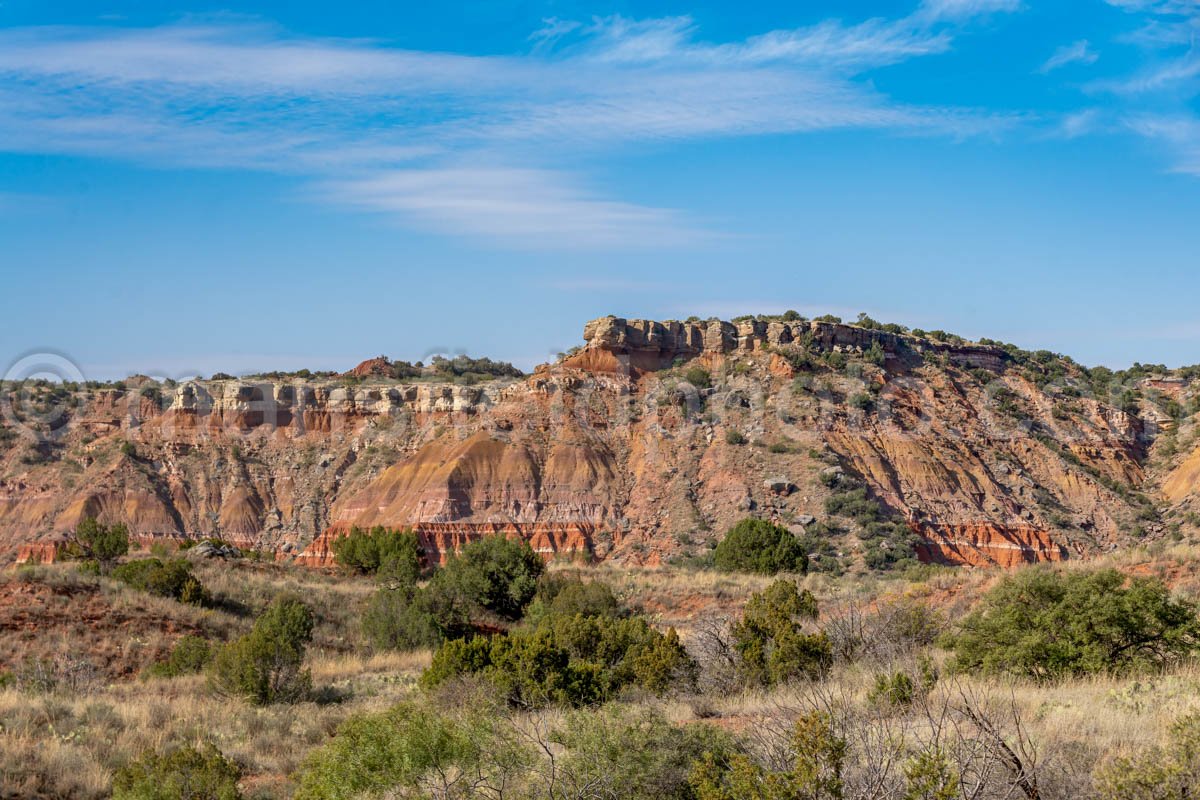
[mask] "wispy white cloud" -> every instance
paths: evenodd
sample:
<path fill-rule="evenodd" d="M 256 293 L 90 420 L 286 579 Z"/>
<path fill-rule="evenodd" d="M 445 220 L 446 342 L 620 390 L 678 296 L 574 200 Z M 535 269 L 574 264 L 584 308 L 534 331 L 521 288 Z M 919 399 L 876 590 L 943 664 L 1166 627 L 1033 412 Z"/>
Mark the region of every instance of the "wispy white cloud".
<path fill-rule="evenodd" d="M 930 19 L 949 20 L 960 20 L 1000 13 L 1009 13 L 1019 11 L 1023 6 L 1021 0 L 923 0 L 919 13 Z"/>
<path fill-rule="evenodd" d="M 1108 5 L 1132 12 L 1150 13 L 1174 16 L 1186 16 L 1200 14 L 1200 3 L 1195 0 L 1104 0 Z"/>
<path fill-rule="evenodd" d="M 1107 94 L 1114 105 L 1107 117 L 1111 122 L 1106 129 L 1130 131 L 1162 147 L 1173 162 L 1172 169 L 1177 172 L 1200 176 L 1200 123 L 1193 109 L 1195 101 L 1200 95 L 1200 58 L 1196 46 L 1200 38 L 1200 0 L 1105 0 L 1109 5 L 1127 12 L 1138 26 L 1133 32 L 1114 36 L 1114 43 L 1139 47 L 1142 64 L 1129 73 L 1101 78 L 1082 87 L 1091 94 Z"/>
<path fill-rule="evenodd" d="M 1195 53 L 1190 51 L 1182 56 L 1151 67 L 1129 78 L 1116 81 L 1103 82 L 1097 87 L 1118 93 L 1127 94 L 1140 94 L 1167 91 L 1177 91 L 1181 85 L 1192 83 L 1200 76 L 1200 57 Z"/>
<path fill-rule="evenodd" d="M 1152 51 L 1159 51 L 1147 66 L 1128 78 L 1097 82 L 1090 88 L 1122 94 L 1136 94 L 1172 90 L 1200 76 L 1200 58 L 1196 57 L 1195 46 L 1200 35 L 1200 0 L 1105 0 L 1108 4 L 1135 15 L 1142 20 L 1142 27 L 1118 40 L 1134 44 Z M 1175 57 L 1165 57 L 1166 52 L 1176 51 Z"/>
<path fill-rule="evenodd" d="M 263 24 L 205 22 L 150 28 L 31 28 L 0 30 L 0 148 L 11 151 L 99 156 L 170 166 L 244 168 L 301 175 L 328 199 L 394 215 L 410 224 L 534 246 L 662 245 L 696 242 L 695 232 L 679 212 L 599 196 L 570 171 L 582 154 L 642 142 L 848 129 L 873 129 L 960 137 L 1010 126 L 1013 119 L 966 109 L 905 105 L 874 89 L 867 74 L 873 68 L 949 50 L 959 20 L 1018 7 L 1012 0 L 928 0 L 910 17 L 847 24 L 833 20 L 802 28 L 772 31 L 733 42 L 704 42 L 693 20 L 686 17 L 640 20 L 611 17 L 583 23 L 553 19 L 531 37 L 532 52 L 504 57 L 406 50 L 379 41 L 299 37 Z"/>
<path fill-rule="evenodd" d="M 1174 171 L 1200 177 L 1200 119 L 1191 115 L 1140 114 L 1130 117 L 1127 121 L 1127 127 L 1146 138 L 1165 144 L 1174 156 Z"/>
<path fill-rule="evenodd" d="M 554 47 L 560 40 L 583 27 L 583 23 L 577 20 L 568 20 L 555 17 L 542 19 L 543 27 L 535 31 L 529 36 L 529 40 L 535 43 L 535 47 L 542 50 Z"/>
<path fill-rule="evenodd" d="M 191 87 L 204 92 L 234 92 L 242 95 L 265 94 L 295 94 L 307 96 L 334 91 L 392 92 L 398 84 L 405 95 L 432 90 L 484 91 L 512 79 L 505 60 L 386 48 L 367 40 L 318 39 L 293 37 L 265 25 L 176 25 L 140 29 L 39 27 L 0 31 L 0 73 L 84 82 L 99 90 L 125 85 Z"/>
<path fill-rule="evenodd" d="M 487 166 L 401 170 L 363 178 L 330 182 L 322 187 L 333 199 L 368 210 L 415 218 L 444 233 L 481 236 L 501 240 L 514 236 L 533 247 L 652 246 L 676 245 L 707 240 L 709 236 L 690 228 L 677 212 L 640 206 L 598 198 L 567 181 L 560 172 Z"/>
<path fill-rule="evenodd" d="M 584 50 L 592 60 L 604 63 L 625 64 L 642 64 L 658 62 L 674 58 L 685 52 L 696 49 L 690 44 L 696 31 L 693 20 L 686 16 L 644 20 L 637 20 L 614 16 L 596 22 L 582 30 L 584 38 Z"/>
<path fill-rule="evenodd" d="M 947 30 L 933 30 L 911 17 L 894 20 L 875 18 L 849 26 L 837 20 L 827 20 L 810 27 L 773 31 L 738 42 L 715 45 L 696 41 L 696 29 L 690 17 L 682 17 L 645 21 L 633 21 L 611 16 L 581 30 L 587 41 L 582 49 L 598 61 L 617 63 L 652 63 L 667 60 L 731 66 L 776 63 L 802 64 L 827 70 L 859 69 L 885 65 L 910 58 L 946 52 L 950 46 L 953 35 Z"/>
<path fill-rule="evenodd" d="M 1140 20 L 1140 27 L 1131 32 L 1120 35 L 1116 40 L 1124 44 L 1131 44 L 1150 51 L 1178 49 L 1193 49 L 1200 36 L 1200 3 L 1195 0 L 1105 0 L 1109 5 L 1123 9 Z"/>
<path fill-rule="evenodd" d="M 1088 40 L 1083 39 L 1057 49 L 1053 55 L 1041 65 L 1039 72 L 1046 74 L 1062 67 L 1072 64 L 1094 64 L 1100 56 L 1092 49 Z"/>
<path fill-rule="evenodd" d="M 1092 108 L 1070 113 L 1062 117 L 1057 127 L 1052 130 L 1051 136 L 1066 139 L 1073 139 L 1096 132 L 1104 126 L 1104 114 L 1098 109 Z"/>

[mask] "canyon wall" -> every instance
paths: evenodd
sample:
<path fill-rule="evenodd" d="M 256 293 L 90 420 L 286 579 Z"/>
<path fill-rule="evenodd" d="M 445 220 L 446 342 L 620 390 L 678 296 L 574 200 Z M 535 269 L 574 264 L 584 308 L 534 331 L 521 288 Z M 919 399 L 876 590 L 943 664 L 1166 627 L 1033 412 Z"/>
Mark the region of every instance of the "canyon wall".
<path fill-rule="evenodd" d="M 41 558 L 85 515 L 126 523 L 141 540 L 216 537 L 317 565 L 330 563 L 330 540 L 353 526 L 413 527 L 434 560 L 472 537 L 501 534 L 529 539 L 539 551 L 646 563 L 705 552 L 734 521 L 751 514 L 835 537 L 834 547 L 852 563 L 865 542 L 856 521 L 830 519 L 824 503 L 835 489 L 821 477 L 836 469 L 862 483 L 887 514 L 914 532 L 922 559 L 957 564 L 1008 564 L 1085 556 L 1127 543 L 1150 497 L 1190 504 L 1195 493 L 1195 467 L 1162 477 L 1147 468 L 1156 430 L 1139 417 L 1089 398 L 1057 395 L 1016 369 L 1007 350 L 820 321 L 652 322 L 607 317 L 587 324 L 581 349 L 530 376 L 469 386 L 388 381 L 374 359 L 354 381 L 194 381 L 167 388 L 147 384 L 79 391 L 57 414 L 10 414 L 0 482 L 0 552 Z M 708 370 L 700 386 L 685 380 L 689 366 Z M 1139 536 L 1158 536 L 1160 528 L 1141 523 Z"/>

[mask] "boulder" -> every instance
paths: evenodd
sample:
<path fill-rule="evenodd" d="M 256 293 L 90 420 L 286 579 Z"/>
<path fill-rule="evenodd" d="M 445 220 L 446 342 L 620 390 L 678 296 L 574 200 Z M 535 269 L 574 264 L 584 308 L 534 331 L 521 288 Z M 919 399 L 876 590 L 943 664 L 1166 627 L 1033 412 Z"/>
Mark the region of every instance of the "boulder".
<path fill-rule="evenodd" d="M 237 558 L 241 558 L 241 553 L 237 548 L 227 545 L 216 545 L 210 542 L 202 542 L 184 551 L 187 557 L 193 559 L 211 559 L 218 558 L 222 559 Z"/>
<path fill-rule="evenodd" d="M 778 476 L 767 478 L 764 482 L 764 487 L 768 490 L 775 494 L 785 496 L 789 495 L 798 488 L 789 480 L 786 477 Z"/>

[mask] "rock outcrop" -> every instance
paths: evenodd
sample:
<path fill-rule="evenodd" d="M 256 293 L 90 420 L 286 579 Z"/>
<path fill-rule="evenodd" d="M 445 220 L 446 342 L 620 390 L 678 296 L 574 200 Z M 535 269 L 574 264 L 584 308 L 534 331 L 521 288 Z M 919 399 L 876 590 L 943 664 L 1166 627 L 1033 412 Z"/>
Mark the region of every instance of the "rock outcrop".
<path fill-rule="evenodd" d="M 141 540 L 216 537 L 320 566 L 331 562 L 331 541 L 353 526 L 412 527 L 431 559 L 484 534 L 522 537 L 546 554 L 577 554 L 649 563 L 705 549 L 738 519 L 750 513 L 775 519 L 801 532 L 816 519 L 850 557 L 867 547 L 869 533 L 857 522 L 828 515 L 832 473 L 852 476 L 887 515 L 915 534 L 922 559 L 959 564 L 1002 564 L 1075 558 L 1122 545 L 1136 525 L 1144 538 L 1147 496 L 1186 506 L 1198 492 L 1200 456 L 1185 457 L 1169 475 L 1148 468 L 1157 432 L 1152 420 L 1076 394 L 1050 392 L 1002 347 L 946 341 L 825 321 L 775 320 L 656 322 L 607 317 L 587 324 L 583 349 L 526 377 L 468 385 L 382 378 L 377 359 L 360 364 L 355 381 L 193 381 L 174 386 L 81 390 L 51 423 L 33 413 L 0 453 L 0 551 L 19 558 L 51 560 L 55 541 L 86 515 L 126 523 Z M 692 365 L 702 365 L 712 378 L 694 386 L 683 378 Z"/>
<path fill-rule="evenodd" d="M 393 374 L 393 367 L 391 361 L 383 355 L 361 362 L 346 374 L 356 378 L 391 378 Z"/>
<path fill-rule="evenodd" d="M 968 344 L 954 345 L 908 335 L 825 321 L 767 321 L 754 319 L 734 323 L 717 320 L 688 322 L 631 320 L 611 316 L 589 322 L 584 329 L 585 349 L 565 361 L 566 366 L 595 371 L 623 372 L 660 370 L 671 366 L 679 359 L 687 360 L 706 355 L 721 356 L 732 353 L 752 353 L 768 347 L 786 346 L 801 343 L 828 352 L 863 352 L 876 345 L 892 358 L 905 351 L 946 354 L 959 364 L 1000 371 L 1008 359 L 1007 352 L 998 347 Z"/>

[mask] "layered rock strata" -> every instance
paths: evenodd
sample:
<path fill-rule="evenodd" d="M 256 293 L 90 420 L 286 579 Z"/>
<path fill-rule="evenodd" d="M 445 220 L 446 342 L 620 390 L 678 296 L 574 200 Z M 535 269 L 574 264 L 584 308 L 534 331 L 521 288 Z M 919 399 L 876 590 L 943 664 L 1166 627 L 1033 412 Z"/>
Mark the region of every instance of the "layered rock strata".
<path fill-rule="evenodd" d="M 167 388 L 84 390 L 53 424 L 9 424 L 19 435 L 0 456 L 0 549 L 12 557 L 51 559 L 55 542 L 85 516 L 124 522 L 141 540 L 216 537 L 317 565 L 330 563 L 332 539 L 354 526 L 412 527 L 432 560 L 479 535 L 527 538 L 541 552 L 650 563 L 705 548 L 736 520 L 752 513 L 801 529 L 805 519 L 825 520 L 830 489 L 820 478 L 833 465 L 858 477 L 874 500 L 918 535 L 921 558 L 955 564 L 1002 564 L 1081 557 L 1122 544 L 1141 510 L 1140 493 L 1191 504 L 1200 474 L 1193 457 L 1165 478 L 1146 470 L 1156 431 L 1146 420 L 1091 399 L 1073 399 L 1066 414 L 1062 400 L 1024 378 L 1002 347 L 951 343 L 822 321 L 655 322 L 609 317 L 587 323 L 582 350 L 525 378 L 468 386 L 369 379 L 365 382 L 194 381 Z M 711 386 L 694 386 L 682 378 L 693 363 L 708 369 Z M 854 524 L 837 543 L 852 558 L 860 546 Z"/>

